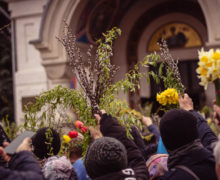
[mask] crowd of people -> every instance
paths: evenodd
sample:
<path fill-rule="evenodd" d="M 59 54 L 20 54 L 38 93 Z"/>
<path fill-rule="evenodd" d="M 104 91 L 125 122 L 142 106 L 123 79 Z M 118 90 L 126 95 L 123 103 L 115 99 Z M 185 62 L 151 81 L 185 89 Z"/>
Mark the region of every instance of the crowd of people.
<path fill-rule="evenodd" d="M 131 127 L 131 132 L 132 138 L 128 138 L 126 130 L 117 120 L 103 110 L 101 110 L 101 115 L 95 114 L 98 123 L 98 127 L 88 127 L 92 141 L 91 142 L 84 157 L 82 157 L 82 148 L 80 145 L 83 137 L 80 136 L 73 140 L 67 148 L 64 156 L 58 156 L 61 145 L 60 135 L 54 130 L 50 128 L 50 133 L 53 135 L 52 142 L 48 143 L 47 128 L 38 129 L 33 139 L 27 138 L 21 143 L 14 154 L 10 156 L 5 152 L 4 147 L 0 147 L 0 156 L 6 163 L 0 167 L 0 179 L 13 180 L 85 180 L 149 180 L 153 179 L 158 180 L 220 180 L 220 142 L 208 125 L 205 119 L 198 113 L 194 109 L 192 99 L 185 93 L 183 97 L 179 96 L 180 109 L 173 109 L 165 113 L 160 120 L 159 129 L 153 124 L 151 118 L 143 116 L 142 121 L 143 125 L 147 127 L 150 133 L 151 133 L 147 140 L 136 127 Z M 220 116 L 220 108 L 214 103 L 213 108 L 217 124 L 219 122 L 216 117 Z M 9 145 L 5 141 L 4 146 Z"/>

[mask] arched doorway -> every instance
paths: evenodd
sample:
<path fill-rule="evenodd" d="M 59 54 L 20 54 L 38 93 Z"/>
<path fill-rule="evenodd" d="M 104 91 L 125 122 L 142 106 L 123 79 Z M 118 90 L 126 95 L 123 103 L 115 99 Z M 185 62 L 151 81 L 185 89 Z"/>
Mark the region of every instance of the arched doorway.
<path fill-rule="evenodd" d="M 121 79 L 131 66 L 146 54 L 146 44 L 148 40 L 157 29 L 156 25 L 162 26 L 165 23 L 177 22 L 189 23 L 193 28 L 197 30 L 202 39 L 203 44 L 208 41 L 206 22 L 202 10 L 198 2 L 194 0 L 186 0 L 181 2 L 170 0 L 161 0 L 155 1 L 151 0 L 147 1 L 130 1 L 115 0 L 110 2 L 105 0 L 99 1 L 98 0 L 72 1 L 68 0 L 63 3 L 57 1 L 49 1 L 48 9 L 45 13 L 44 23 L 42 23 L 40 41 L 33 42 L 38 49 L 40 50 L 44 65 L 50 79 L 62 79 L 65 75 L 66 57 L 61 46 L 57 43 L 47 38 L 51 32 L 53 37 L 58 36 L 62 33 L 62 20 L 65 18 L 72 28 L 74 33 L 78 34 L 78 41 L 82 48 L 86 48 L 88 43 L 94 43 L 98 32 L 100 33 L 113 26 L 119 26 L 122 30 L 122 37 L 116 41 L 114 53 L 113 62 L 121 67 L 121 70 L 116 79 Z M 178 55 L 181 61 L 192 60 L 197 57 L 197 52 L 192 48 L 182 48 L 171 52 L 175 55 Z M 142 89 L 139 94 L 150 97 L 150 90 L 148 90 L 146 94 Z M 131 95 L 131 104 L 136 104 L 137 97 L 133 98 L 134 102 Z M 60 73 L 55 76 L 54 73 L 59 68 L 62 67 Z M 106 22 L 100 28 L 96 22 L 102 22 Z M 52 41 L 53 47 L 49 47 Z M 57 25 L 56 30 L 52 29 Z M 60 14 L 59 18 L 55 19 L 59 14 Z M 96 27 L 99 29 L 96 32 Z M 164 23 L 160 21 L 165 20 Z M 145 85 L 144 88 L 149 86 Z M 96 35 L 93 37 L 90 35 Z"/>
<path fill-rule="evenodd" d="M 172 1 L 166 1 L 153 6 L 140 16 L 133 27 L 130 34 L 127 45 L 127 60 L 130 67 L 147 54 L 158 50 L 158 46 L 154 44 L 162 37 L 167 40 L 171 53 L 175 59 L 179 59 L 179 67 L 183 83 L 186 87 L 187 91 L 196 103 L 196 107 L 198 107 L 203 103 L 201 100 L 204 95 L 203 88 L 199 86 L 198 82 L 199 82 L 195 71 L 197 64 L 198 57 L 197 52 L 204 45 L 208 38 L 205 20 L 201 9 L 198 3 L 194 1 L 184 1 L 180 2 Z M 141 89 L 139 93 L 143 103 L 147 101 L 155 101 L 155 93 L 157 90 L 154 84 L 148 85 L 144 79 L 141 83 Z M 131 95 L 130 102 L 134 106 L 138 103 L 137 95 Z M 187 7 L 191 7 L 190 11 Z"/>

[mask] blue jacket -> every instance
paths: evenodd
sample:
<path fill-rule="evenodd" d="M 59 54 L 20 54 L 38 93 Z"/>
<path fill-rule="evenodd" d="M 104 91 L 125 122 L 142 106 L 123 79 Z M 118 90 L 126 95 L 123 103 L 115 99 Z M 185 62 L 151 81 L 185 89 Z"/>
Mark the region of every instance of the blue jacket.
<path fill-rule="evenodd" d="M 190 112 L 197 118 L 197 125 L 199 136 L 204 147 L 203 149 L 192 151 L 188 154 L 186 156 L 182 156 L 174 166 L 163 176 L 156 179 L 163 180 L 195 180 L 195 178 L 187 172 L 186 171 L 179 168 L 175 168 L 175 166 L 180 165 L 181 165 L 185 166 L 191 170 L 198 176 L 200 180 L 217 180 L 216 174 L 215 171 L 215 161 L 212 152 L 211 144 L 217 141 L 217 138 L 210 128 L 207 124 L 206 120 L 203 119 L 197 112 L 193 111 Z"/>
<path fill-rule="evenodd" d="M 87 174 L 84 164 L 82 159 L 81 158 L 77 160 L 73 165 L 73 167 L 76 173 L 77 177 L 78 180 L 90 180 L 90 179 Z"/>
<path fill-rule="evenodd" d="M 168 154 L 168 153 L 162 141 L 162 140 L 161 136 L 159 139 L 157 151 L 157 154 Z"/>
<path fill-rule="evenodd" d="M 0 179 L 3 180 L 43 180 L 44 178 L 39 165 L 37 161 L 34 157 L 31 152 L 26 151 L 22 151 L 14 155 L 10 161 L 8 165 L 9 165 L 9 167 L 8 169 L 1 167 L 0 168 Z"/>
<path fill-rule="evenodd" d="M 152 125 L 148 126 L 148 130 L 152 133 L 153 133 L 156 138 L 156 139 L 158 142 L 160 138 L 160 134 L 157 128 L 153 123 Z"/>

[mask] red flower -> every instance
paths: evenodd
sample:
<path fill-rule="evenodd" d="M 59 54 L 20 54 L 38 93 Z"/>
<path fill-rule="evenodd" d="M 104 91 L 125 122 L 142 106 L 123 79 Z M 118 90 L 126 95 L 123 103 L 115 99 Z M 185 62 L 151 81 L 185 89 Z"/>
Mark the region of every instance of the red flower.
<path fill-rule="evenodd" d="M 70 138 L 76 138 L 78 136 L 78 132 L 76 131 L 70 131 L 68 134 Z"/>
<path fill-rule="evenodd" d="M 81 126 L 81 130 L 84 135 L 85 133 L 87 130 L 87 129 L 84 125 L 82 128 Z"/>

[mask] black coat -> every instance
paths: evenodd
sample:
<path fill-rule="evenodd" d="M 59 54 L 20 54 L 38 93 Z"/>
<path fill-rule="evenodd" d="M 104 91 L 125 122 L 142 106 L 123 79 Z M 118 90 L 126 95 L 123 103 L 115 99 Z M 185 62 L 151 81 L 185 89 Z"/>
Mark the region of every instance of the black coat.
<path fill-rule="evenodd" d="M 0 168 L 0 179 L 3 180 L 43 180 L 44 178 L 39 165 L 37 161 L 34 157 L 31 152 L 25 151 L 23 151 L 18 153 L 13 156 L 9 163 L 9 167 L 8 169 L 1 167 Z"/>
<path fill-rule="evenodd" d="M 202 145 L 203 144 L 204 148 L 202 149 L 189 152 L 188 154 L 179 158 L 176 164 L 171 167 L 167 173 L 166 172 L 164 176 L 158 178 L 158 180 L 195 180 L 195 178 L 187 172 L 186 171 L 179 168 L 174 167 L 180 165 L 186 166 L 188 168 L 192 171 L 198 176 L 200 180 L 217 180 L 217 177 L 215 171 L 215 161 L 212 153 L 212 149 L 211 145 L 212 143 L 217 141 L 217 138 L 207 124 L 207 123 L 197 112 L 193 111 L 191 111 L 193 114 L 197 119 L 197 125 L 199 137 L 201 140 Z"/>
<path fill-rule="evenodd" d="M 215 162 L 213 156 L 209 151 L 204 148 L 199 150 L 190 152 L 190 153 L 186 156 L 181 157 L 176 165 L 183 165 L 190 169 L 192 171 L 198 176 L 200 180 L 217 180 L 216 174 L 215 171 Z M 168 171 L 170 172 L 165 173 L 165 175 L 157 179 L 162 180 L 195 180 L 195 178 L 187 172 L 186 171 L 179 168 L 175 168 L 175 166 Z"/>
<path fill-rule="evenodd" d="M 133 141 L 127 138 L 125 128 L 120 125 L 116 119 L 106 114 L 104 114 L 101 119 L 100 124 L 100 129 L 103 135 L 103 136 L 116 138 L 117 139 L 126 147 L 128 160 L 128 168 L 120 171 L 118 172 L 107 174 L 106 175 L 101 177 L 95 178 L 95 180 L 123 180 L 127 178 L 139 180 L 147 180 L 149 179 L 149 175 L 142 154 Z"/>

